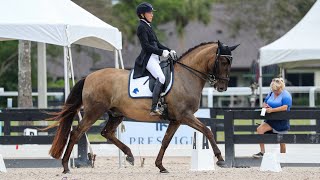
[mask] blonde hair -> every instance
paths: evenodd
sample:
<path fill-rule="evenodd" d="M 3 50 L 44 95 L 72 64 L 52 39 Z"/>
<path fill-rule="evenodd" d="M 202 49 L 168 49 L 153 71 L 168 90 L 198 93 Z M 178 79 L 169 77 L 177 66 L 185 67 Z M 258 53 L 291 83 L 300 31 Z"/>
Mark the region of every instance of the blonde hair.
<path fill-rule="evenodd" d="M 285 83 L 283 78 L 274 78 L 270 84 L 270 87 L 272 91 L 278 91 L 278 90 L 282 91 L 285 87 Z"/>

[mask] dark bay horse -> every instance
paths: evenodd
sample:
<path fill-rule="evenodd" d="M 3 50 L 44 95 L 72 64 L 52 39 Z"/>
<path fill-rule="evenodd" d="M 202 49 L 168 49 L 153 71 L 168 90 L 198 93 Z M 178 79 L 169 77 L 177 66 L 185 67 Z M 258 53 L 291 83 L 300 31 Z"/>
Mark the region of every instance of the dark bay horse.
<path fill-rule="evenodd" d="M 49 128 L 59 125 L 49 153 L 53 157 L 57 159 L 61 158 L 65 145 L 68 143 L 66 150 L 62 159 L 62 164 L 64 169 L 63 173 L 69 173 L 68 162 L 74 145 L 87 130 L 107 111 L 110 118 L 100 134 L 119 148 L 127 155 L 126 160 L 134 165 L 134 158 L 129 147 L 124 144 L 115 137 L 115 132 L 117 127 L 122 121 L 124 117 L 130 118 L 139 121 L 156 121 L 160 120 L 160 116 L 150 116 L 151 99 L 133 99 L 128 96 L 128 85 L 129 71 L 111 68 L 107 68 L 91 73 L 85 78 L 77 82 L 71 91 L 61 111 L 57 113 L 53 119 L 58 121 Z M 201 94 L 206 81 L 213 85 L 216 90 L 220 92 L 227 90 L 232 59 L 232 52 L 237 46 L 229 47 L 219 42 L 210 42 L 208 43 L 203 43 L 189 50 L 180 57 L 174 66 L 175 73 L 173 86 L 171 90 L 165 98 L 168 105 L 168 116 L 171 119 L 163 140 L 161 148 L 156 159 L 155 164 L 163 174 L 168 172 L 161 163 L 166 149 L 179 126 L 183 124 L 187 125 L 203 133 L 209 140 L 214 153 L 218 160 L 216 165 L 225 166 L 224 160 L 211 131 L 193 115 L 199 109 Z M 75 129 L 70 132 L 71 126 L 75 116 L 78 112 L 83 104 L 84 116 Z M 69 132 L 70 138 L 68 142 Z"/>

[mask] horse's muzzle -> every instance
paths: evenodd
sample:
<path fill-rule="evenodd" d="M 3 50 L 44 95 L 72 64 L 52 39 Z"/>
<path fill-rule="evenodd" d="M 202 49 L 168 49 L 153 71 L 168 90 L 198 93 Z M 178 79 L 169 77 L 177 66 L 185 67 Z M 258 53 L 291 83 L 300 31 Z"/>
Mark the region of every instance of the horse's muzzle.
<path fill-rule="evenodd" d="M 215 89 L 219 92 L 222 92 L 226 91 L 228 86 L 226 85 L 228 84 L 222 83 L 217 83 L 214 85 Z"/>
<path fill-rule="evenodd" d="M 226 91 L 228 89 L 224 87 L 217 87 L 217 91 L 220 92 Z"/>

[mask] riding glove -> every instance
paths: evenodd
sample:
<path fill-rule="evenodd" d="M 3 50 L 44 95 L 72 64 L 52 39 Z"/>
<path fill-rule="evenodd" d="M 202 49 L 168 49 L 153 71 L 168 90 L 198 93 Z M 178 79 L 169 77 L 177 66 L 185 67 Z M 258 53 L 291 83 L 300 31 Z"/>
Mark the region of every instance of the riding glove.
<path fill-rule="evenodd" d="M 170 53 L 170 57 L 175 60 L 177 59 L 177 54 L 175 50 L 171 50 Z"/>
<path fill-rule="evenodd" d="M 162 56 L 165 58 L 167 58 L 170 52 L 167 50 L 163 50 Z"/>

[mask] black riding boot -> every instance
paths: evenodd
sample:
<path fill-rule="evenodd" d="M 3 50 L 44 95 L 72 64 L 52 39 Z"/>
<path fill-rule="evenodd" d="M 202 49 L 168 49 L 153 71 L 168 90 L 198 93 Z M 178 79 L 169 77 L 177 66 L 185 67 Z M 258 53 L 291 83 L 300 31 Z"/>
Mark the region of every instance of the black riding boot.
<path fill-rule="evenodd" d="M 162 115 L 160 110 L 158 106 L 157 106 L 160 96 L 161 91 L 162 93 L 163 84 L 159 81 L 158 77 L 157 79 L 154 86 L 153 90 L 152 105 L 150 115 L 156 116 L 154 115 Z"/>

